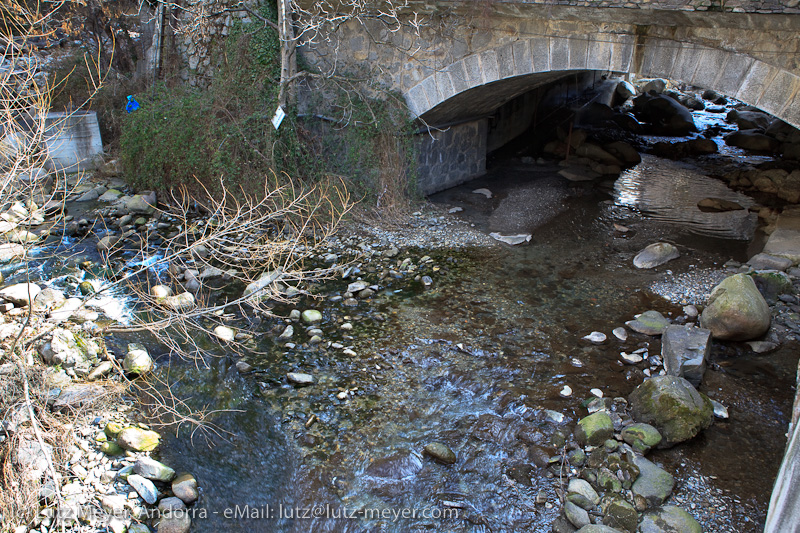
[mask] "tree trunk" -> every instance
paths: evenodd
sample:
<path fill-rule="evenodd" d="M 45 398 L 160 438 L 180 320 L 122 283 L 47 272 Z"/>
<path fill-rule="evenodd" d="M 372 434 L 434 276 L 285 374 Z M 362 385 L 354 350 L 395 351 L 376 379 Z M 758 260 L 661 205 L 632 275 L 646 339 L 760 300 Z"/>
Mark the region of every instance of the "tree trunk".
<path fill-rule="evenodd" d="M 294 83 L 290 81 L 297 71 L 296 60 L 296 41 L 294 33 L 292 14 L 290 10 L 290 0 L 278 0 L 278 17 L 279 35 L 281 50 L 281 70 L 279 100 L 279 105 L 285 107 L 294 104 L 296 96 L 294 88 Z"/>

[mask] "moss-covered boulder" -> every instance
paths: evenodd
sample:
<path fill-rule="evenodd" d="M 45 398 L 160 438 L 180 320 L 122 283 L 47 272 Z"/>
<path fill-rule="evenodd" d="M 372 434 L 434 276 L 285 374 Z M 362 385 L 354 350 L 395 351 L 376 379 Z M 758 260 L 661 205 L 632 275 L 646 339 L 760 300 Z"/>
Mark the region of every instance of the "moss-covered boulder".
<path fill-rule="evenodd" d="M 629 397 L 631 414 L 636 421 L 650 424 L 658 430 L 662 437 L 659 448 L 668 448 L 678 443 L 692 438 L 704 429 L 710 426 L 713 420 L 713 407 L 710 399 L 698 391 L 686 380 L 676 376 L 664 375 L 647 379 L 633 391 Z"/>
<path fill-rule="evenodd" d="M 580 420 L 575 429 L 575 436 L 578 442 L 583 446 L 589 445 L 594 446 L 598 446 L 602 444 L 614 434 L 613 422 L 607 413 L 599 411 Z"/>
<path fill-rule="evenodd" d="M 632 533 L 636 531 L 638 520 L 638 513 L 634 507 L 622 497 L 616 496 L 605 501 L 603 507 L 603 524 L 613 527 L 622 531 L 626 531 Z"/>
<path fill-rule="evenodd" d="M 792 282 L 788 275 L 782 272 L 758 272 L 750 274 L 758 290 L 770 306 L 771 305 L 777 303 L 779 296 L 783 294 L 791 294 L 793 290 Z"/>
<path fill-rule="evenodd" d="M 656 507 L 660 505 L 671 495 L 675 482 L 673 476 L 650 461 L 642 457 L 636 457 L 635 463 L 639 469 L 640 473 L 632 487 L 632 491 L 635 497 L 640 497 L 646 502 L 648 507 Z"/>
<path fill-rule="evenodd" d="M 160 438 L 159 434 L 153 431 L 135 427 L 128 427 L 119 432 L 117 436 L 117 444 L 122 448 L 126 450 L 137 451 L 151 451 L 159 445 Z"/>
<path fill-rule="evenodd" d="M 662 441 L 662 437 L 658 430 L 650 424 L 642 423 L 636 423 L 624 428 L 621 434 L 623 441 L 632 446 L 634 450 L 645 455 L 651 449 L 656 446 Z"/>
<path fill-rule="evenodd" d="M 714 338 L 724 340 L 743 341 L 757 338 L 766 333 L 770 325 L 771 318 L 769 306 L 759 291 L 752 277 L 745 274 L 737 274 L 727 278 L 714 288 L 710 296 L 708 303 L 701 316 L 701 322 L 704 328 L 710 329 Z"/>
<path fill-rule="evenodd" d="M 702 526 L 688 513 L 679 507 L 668 505 L 644 515 L 639 528 L 642 533 L 702 533 Z"/>
<path fill-rule="evenodd" d="M 663 316 L 659 311 L 649 310 L 637 316 L 634 320 L 626 322 L 626 325 L 635 332 L 647 335 L 654 336 L 661 335 L 670 324 L 669 320 Z"/>

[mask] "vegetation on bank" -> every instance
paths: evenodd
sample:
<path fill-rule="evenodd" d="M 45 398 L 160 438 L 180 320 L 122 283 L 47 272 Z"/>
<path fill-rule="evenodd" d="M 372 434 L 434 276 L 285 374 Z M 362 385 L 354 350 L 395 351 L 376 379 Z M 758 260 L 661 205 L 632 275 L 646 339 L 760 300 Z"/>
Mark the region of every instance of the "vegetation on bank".
<path fill-rule="evenodd" d="M 166 80 L 137 94 L 142 109 L 122 117 L 119 145 L 122 163 L 128 180 L 139 189 L 169 190 L 181 185 L 215 194 L 222 188 L 249 194 L 262 190 L 265 176 L 285 174 L 307 183 L 316 183 L 334 176 L 343 179 L 353 197 L 364 199 L 366 204 L 382 209 L 395 207 L 413 192 L 413 144 L 407 112 L 400 98 L 384 94 L 382 98 L 368 98 L 360 91 L 324 80 L 315 80 L 314 94 L 325 94 L 314 107 L 332 111 L 312 117 L 300 114 L 295 106 L 290 108 L 277 132 L 270 121 L 278 104 L 280 69 L 280 48 L 277 33 L 260 23 L 240 23 L 234 27 L 217 52 L 213 77 L 203 89 Z M 277 20 L 274 4 L 260 7 L 261 16 Z"/>

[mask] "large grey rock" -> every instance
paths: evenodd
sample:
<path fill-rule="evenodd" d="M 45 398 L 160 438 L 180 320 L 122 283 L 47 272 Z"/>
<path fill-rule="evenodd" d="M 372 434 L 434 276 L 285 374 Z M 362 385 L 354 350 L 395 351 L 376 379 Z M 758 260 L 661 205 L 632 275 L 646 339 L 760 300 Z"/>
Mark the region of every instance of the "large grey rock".
<path fill-rule="evenodd" d="M 138 474 L 130 474 L 127 478 L 127 482 L 147 503 L 152 505 L 157 501 L 159 493 L 152 481 L 149 480 Z"/>
<path fill-rule="evenodd" d="M 34 299 L 34 309 L 38 311 L 44 311 L 53 309 L 65 302 L 66 298 L 60 290 L 52 288 L 44 288 Z"/>
<path fill-rule="evenodd" d="M 590 524 L 589 514 L 586 510 L 571 502 L 567 501 L 564 506 L 564 511 L 567 519 L 578 529 Z"/>
<path fill-rule="evenodd" d="M 81 346 L 72 332 L 66 329 L 60 328 L 53 330 L 51 341 L 45 343 L 40 347 L 39 351 L 43 358 L 48 364 L 57 365 L 61 365 L 66 368 L 75 368 L 81 371 L 88 371 L 91 365 L 91 361 L 88 355 Z"/>
<path fill-rule="evenodd" d="M 639 252 L 635 257 L 633 261 L 635 267 L 641 269 L 650 269 L 664 264 L 680 257 L 680 253 L 674 245 L 662 242 L 658 242 L 650 245 Z"/>
<path fill-rule="evenodd" d="M 749 150 L 763 152 L 776 152 L 780 147 L 780 142 L 773 138 L 766 135 L 755 129 L 734 132 L 724 136 L 726 144 Z"/>
<path fill-rule="evenodd" d="M 90 405 L 105 397 L 107 393 L 106 389 L 97 385 L 87 384 L 73 384 L 62 389 L 53 403 L 52 408 L 55 412 L 68 411 L 77 411 Z"/>
<path fill-rule="evenodd" d="M 162 463 L 149 457 L 140 457 L 134 464 L 134 472 L 150 480 L 157 481 L 167 482 L 171 480 L 175 477 L 175 471 Z"/>
<path fill-rule="evenodd" d="M 671 494 L 675 483 L 673 476 L 650 461 L 640 456 L 634 457 L 634 463 L 639 469 L 640 473 L 633 484 L 631 489 L 634 495 L 641 497 L 646 501 L 649 507 L 656 507 L 661 505 Z"/>
<path fill-rule="evenodd" d="M 690 110 L 671 97 L 664 95 L 643 94 L 633 100 L 634 104 L 634 114 L 641 120 L 650 124 L 652 133 L 663 135 L 669 135 L 684 136 L 697 130 Z"/>
<path fill-rule="evenodd" d="M 660 432 L 663 438 L 658 448 L 668 448 L 675 444 L 692 438 L 713 422 L 713 407 L 709 398 L 697 391 L 687 380 L 674 376 L 666 375 L 648 378 L 634 390 L 629 397 L 631 414 L 634 420 L 652 425 Z"/>
<path fill-rule="evenodd" d="M 189 292 L 185 292 L 180 294 L 157 299 L 157 302 L 161 305 L 169 309 L 177 312 L 189 310 L 195 308 L 195 297 Z"/>
<path fill-rule="evenodd" d="M 154 213 L 157 203 L 156 193 L 151 191 L 146 193 L 132 196 L 125 196 L 119 199 L 114 205 L 119 215 L 132 214 L 141 214 L 150 215 Z"/>
<path fill-rule="evenodd" d="M 639 533 L 702 533 L 702 526 L 690 515 L 684 510 L 672 505 L 668 505 L 657 510 L 646 513 L 643 517 L 639 526 Z"/>
<path fill-rule="evenodd" d="M 0 263 L 6 263 L 16 259 L 20 259 L 24 257 L 26 252 L 25 247 L 20 244 L 12 243 L 4 243 L 0 245 Z"/>
<path fill-rule="evenodd" d="M 653 310 L 649 310 L 637 316 L 634 320 L 625 322 L 627 326 L 634 331 L 643 334 L 653 336 L 661 335 L 670 324 L 669 320 L 660 313 Z"/>
<path fill-rule="evenodd" d="M 775 270 L 784 271 L 791 267 L 793 264 L 792 260 L 784 257 L 780 257 L 764 253 L 759 253 L 752 257 L 747 263 L 749 265 L 755 270 Z"/>
<path fill-rule="evenodd" d="M 635 508 L 621 496 L 616 496 L 606 500 L 603 506 L 603 521 L 604 525 L 612 526 L 624 531 L 631 533 L 635 532 L 638 522 L 638 514 Z"/>
<path fill-rule="evenodd" d="M 744 274 L 736 274 L 725 279 L 718 286 L 713 289 L 706 307 L 701 315 L 701 325 L 710 330 L 714 338 L 725 340 L 743 341 L 754 339 L 761 336 L 768 330 L 771 319 L 769 306 L 758 290 L 755 283 L 751 277 Z"/>
<path fill-rule="evenodd" d="M 696 387 L 701 383 L 710 351 L 711 343 L 711 331 L 706 329 L 682 325 L 669 325 L 662 334 L 662 347 L 661 354 L 667 374 L 685 378 Z"/>
<path fill-rule="evenodd" d="M 4 300 L 12 303 L 17 306 L 22 307 L 29 305 L 36 297 L 41 292 L 41 288 L 37 284 L 31 283 L 19 283 L 3 288 L 0 292 L 0 297 Z"/>
<path fill-rule="evenodd" d="M 740 130 L 755 130 L 753 129 L 767 130 L 771 124 L 773 119 L 765 113 L 756 111 L 741 111 L 734 109 L 727 114 L 726 119 L 728 122 L 732 122 L 736 124 Z"/>

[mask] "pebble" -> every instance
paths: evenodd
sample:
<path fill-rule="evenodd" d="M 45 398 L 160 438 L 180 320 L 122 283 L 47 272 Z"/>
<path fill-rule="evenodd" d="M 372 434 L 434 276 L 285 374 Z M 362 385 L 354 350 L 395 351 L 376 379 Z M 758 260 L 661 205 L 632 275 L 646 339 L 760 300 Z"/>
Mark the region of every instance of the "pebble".
<path fill-rule="evenodd" d="M 603 395 L 604 397 L 603 391 L 597 388 L 592 388 L 590 391 L 591 394 L 598 398 L 603 398 Z"/>
<path fill-rule="evenodd" d="M 286 374 L 286 376 L 289 382 L 296 385 L 309 385 L 314 383 L 314 378 L 311 374 L 291 372 Z"/>
<path fill-rule="evenodd" d="M 628 334 L 624 327 L 618 327 L 612 330 L 612 334 L 618 339 L 623 342 L 627 341 L 628 335 Z"/>
<path fill-rule="evenodd" d="M 595 331 L 587 335 L 582 338 L 591 342 L 594 344 L 599 344 L 603 343 L 607 340 L 607 336 L 601 332 Z"/>
<path fill-rule="evenodd" d="M 573 391 L 571 387 L 567 385 L 565 385 L 561 390 L 559 393 L 562 397 L 567 397 L 571 396 Z"/>
<path fill-rule="evenodd" d="M 623 361 L 628 364 L 635 364 L 639 363 L 643 361 L 643 357 L 640 355 L 635 353 L 633 354 L 629 354 L 625 352 L 621 352 L 620 355 Z"/>

